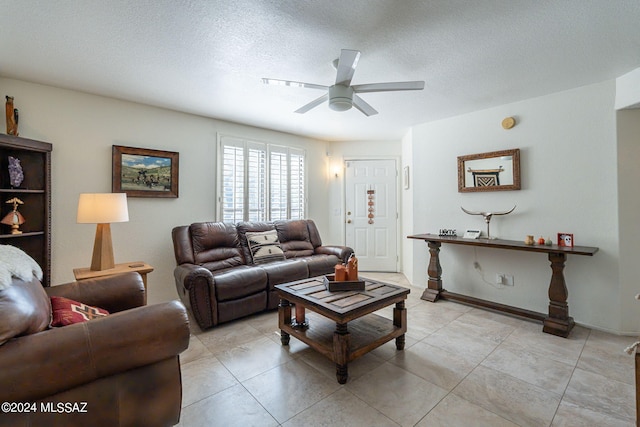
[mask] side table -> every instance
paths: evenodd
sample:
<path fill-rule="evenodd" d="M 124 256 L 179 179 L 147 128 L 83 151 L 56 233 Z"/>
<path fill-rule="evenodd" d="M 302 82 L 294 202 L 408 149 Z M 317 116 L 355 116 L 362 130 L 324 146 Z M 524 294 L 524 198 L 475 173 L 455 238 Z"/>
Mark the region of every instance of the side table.
<path fill-rule="evenodd" d="M 147 295 L 147 274 L 155 270 L 152 266 L 141 261 L 134 261 L 125 263 L 115 264 L 114 268 L 98 271 L 87 268 L 77 268 L 73 269 L 75 279 L 78 281 L 128 272 L 136 272 L 140 274 L 144 283 L 145 293 L 144 300 L 146 305 Z"/>

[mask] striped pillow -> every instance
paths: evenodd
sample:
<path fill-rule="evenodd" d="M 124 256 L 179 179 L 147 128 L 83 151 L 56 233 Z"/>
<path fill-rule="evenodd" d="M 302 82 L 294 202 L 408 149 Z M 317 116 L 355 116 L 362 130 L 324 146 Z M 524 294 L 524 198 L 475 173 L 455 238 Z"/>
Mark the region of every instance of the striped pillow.
<path fill-rule="evenodd" d="M 261 264 L 268 263 L 285 259 L 284 253 L 279 242 L 276 230 L 269 230 L 271 231 L 259 232 L 247 232 L 246 235 L 247 241 L 253 260 L 253 264 Z"/>

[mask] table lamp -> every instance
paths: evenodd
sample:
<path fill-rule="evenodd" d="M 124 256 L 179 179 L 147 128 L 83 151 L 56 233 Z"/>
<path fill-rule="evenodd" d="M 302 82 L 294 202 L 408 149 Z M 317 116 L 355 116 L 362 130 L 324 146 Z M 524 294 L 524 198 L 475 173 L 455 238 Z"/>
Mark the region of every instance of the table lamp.
<path fill-rule="evenodd" d="M 79 197 L 77 216 L 77 223 L 93 223 L 97 224 L 92 258 L 90 270 L 99 271 L 113 268 L 115 267 L 111 234 L 110 223 L 117 222 L 126 222 L 129 220 L 128 213 L 126 193 L 82 193 Z"/>

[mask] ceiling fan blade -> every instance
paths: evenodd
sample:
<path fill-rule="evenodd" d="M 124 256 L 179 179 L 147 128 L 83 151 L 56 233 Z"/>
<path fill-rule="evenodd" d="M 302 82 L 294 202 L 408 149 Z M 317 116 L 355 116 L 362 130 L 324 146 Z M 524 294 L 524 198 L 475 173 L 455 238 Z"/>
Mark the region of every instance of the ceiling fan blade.
<path fill-rule="evenodd" d="M 374 92 L 397 91 L 412 90 L 423 90 L 425 85 L 425 81 L 410 81 L 406 82 L 396 82 L 380 83 L 366 84 L 356 85 L 352 86 L 355 92 L 359 93 Z"/>
<path fill-rule="evenodd" d="M 377 110 L 376 110 L 369 104 L 360 97 L 354 93 L 352 102 L 353 106 L 363 113 L 367 116 L 371 116 L 379 113 L 378 112 Z"/>
<path fill-rule="evenodd" d="M 301 82 L 284 80 L 275 79 L 267 78 L 262 78 L 262 82 L 265 84 L 278 85 L 285 86 L 298 87 L 327 90 L 328 86 L 319 85 L 315 84 Z"/>
<path fill-rule="evenodd" d="M 353 77 L 355 70 L 361 54 L 359 51 L 355 50 L 342 49 L 340 57 L 338 61 L 337 67 L 337 74 L 335 83 L 340 85 L 349 86 Z"/>
<path fill-rule="evenodd" d="M 315 107 L 319 105 L 328 100 L 329 96 L 328 93 L 314 100 L 295 111 L 295 113 L 299 113 L 301 114 L 305 113 Z"/>

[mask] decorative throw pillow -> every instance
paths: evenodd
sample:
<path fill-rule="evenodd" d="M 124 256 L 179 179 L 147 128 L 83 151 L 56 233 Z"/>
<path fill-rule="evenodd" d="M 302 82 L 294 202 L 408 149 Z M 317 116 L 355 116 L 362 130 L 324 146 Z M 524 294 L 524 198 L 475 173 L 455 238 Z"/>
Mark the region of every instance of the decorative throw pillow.
<path fill-rule="evenodd" d="M 51 299 L 52 313 L 53 311 L 51 326 L 56 327 L 69 325 L 88 321 L 99 317 L 103 317 L 109 314 L 107 310 L 87 305 L 83 303 L 62 297 L 52 296 Z"/>
<path fill-rule="evenodd" d="M 285 259 L 284 253 L 279 242 L 276 230 L 269 230 L 271 231 L 259 232 L 247 232 L 246 235 L 247 241 L 253 260 L 254 264 L 262 264 Z"/>

